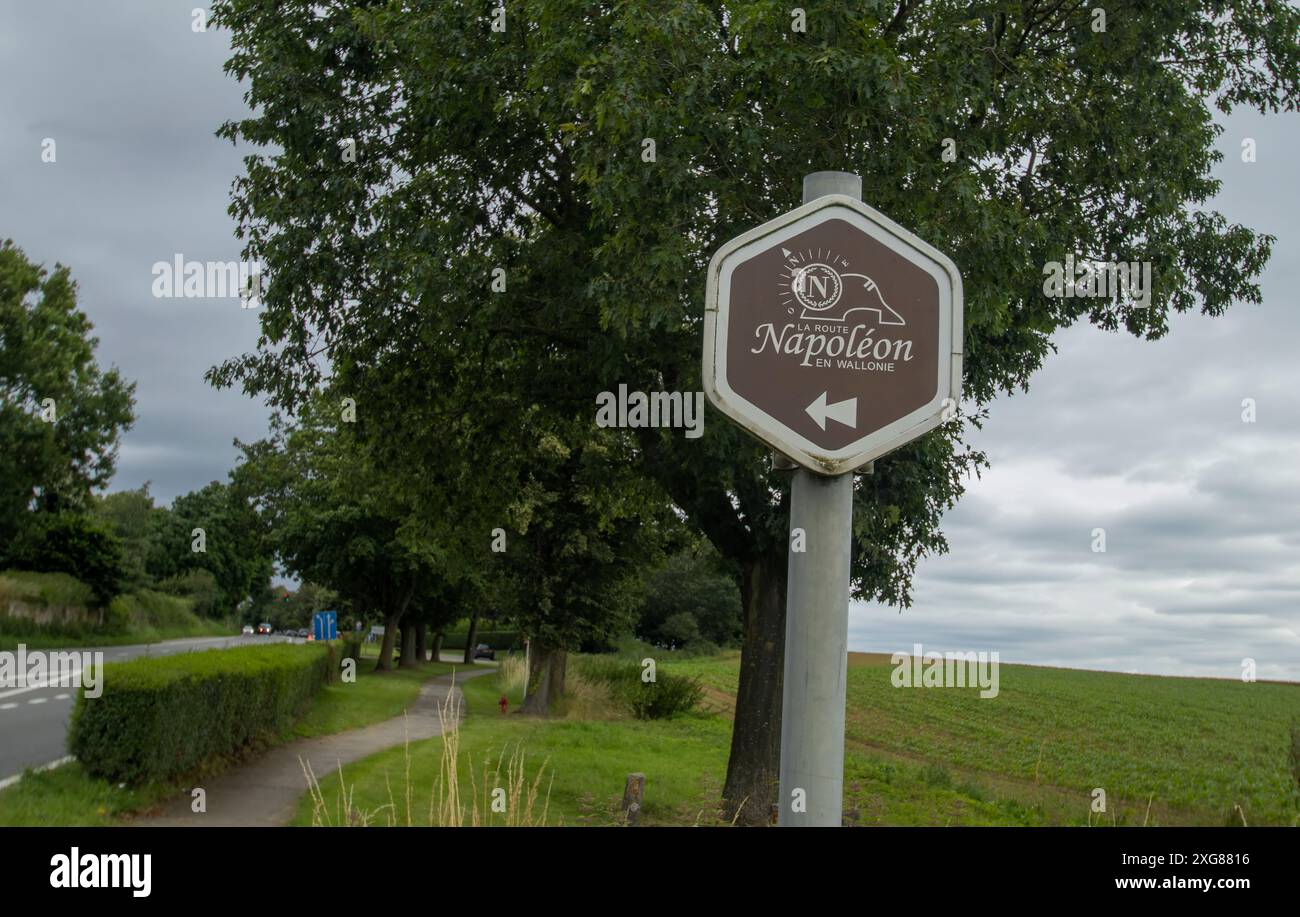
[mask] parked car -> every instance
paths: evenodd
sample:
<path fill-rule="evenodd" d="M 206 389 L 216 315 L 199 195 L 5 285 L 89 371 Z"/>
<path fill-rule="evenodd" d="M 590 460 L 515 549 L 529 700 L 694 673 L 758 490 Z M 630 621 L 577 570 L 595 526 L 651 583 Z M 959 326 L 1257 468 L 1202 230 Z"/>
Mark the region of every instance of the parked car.
<path fill-rule="evenodd" d="M 273 626 L 269 623 L 263 622 L 258 625 L 256 632 L 259 635 L 271 635 L 273 632 Z"/>
<path fill-rule="evenodd" d="M 253 635 L 255 632 L 253 626 L 247 624 L 243 626 L 241 633 L 244 635 Z"/>
<path fill-rule="evenodd" d="M 305 628 L 301 628 L 296 631 L 296 636 L 300 638 L 304 638 L 308 637 L 309 633 L 308 629 Z"/>
<path fill-rule="evenodd" d="M 474 659 L 484 658 L 495 661 L 495 651 L 488 644 L 480 644 L 476 645 L 473 656 Z"/>

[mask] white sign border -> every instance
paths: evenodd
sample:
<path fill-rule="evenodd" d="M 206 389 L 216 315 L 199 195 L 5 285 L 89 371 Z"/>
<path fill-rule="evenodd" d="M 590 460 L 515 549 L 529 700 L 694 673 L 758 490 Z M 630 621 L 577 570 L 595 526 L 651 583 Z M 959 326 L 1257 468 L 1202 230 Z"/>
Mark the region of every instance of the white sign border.
<path fill-rule="evenodd" d="M 703 381 L 706 393 L 716 408 L 753 435 L 807 469 L 826 476 L 849 473 L 941 425 L 947 398 L 955 406 L 960 400 L 963 353 L 963 290 L 959 270 L 947 256 L 866 204 L 848 196 L 835 194 L 820 197 L 734 238 L 717 250 L 710 263 L 706 283 L 705 326 Z M 717 319 L 728 306 L 730 273 L 745 259 L 734 257 L 745 248 L 766 249 L 817 224 L 798 225 L 814 214 L 825 219 L 841 218 L 902 255 L 935 278 L 940 295 L 940 348 L 936 394 L 928 404 L 838 450 L 827 452 L 733 391 L 726 381 L 726 326 Z M 917 263 L 907 248 L 927 258 L 932 264 Z"/>

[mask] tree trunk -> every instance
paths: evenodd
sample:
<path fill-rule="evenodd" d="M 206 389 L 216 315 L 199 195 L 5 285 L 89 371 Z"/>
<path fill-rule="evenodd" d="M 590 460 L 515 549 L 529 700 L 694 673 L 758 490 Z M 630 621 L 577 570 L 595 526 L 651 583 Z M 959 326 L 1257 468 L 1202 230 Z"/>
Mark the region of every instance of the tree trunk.
<path fill-rule="evenodd" d="M 417 665 L 416 653 L 417 627 L 409 620 L 402 626 L 402 639 L 401 652 L 399 660 L 399 667 L 406 668 Z"/>
<path fill-rule="evenodd" d="M 550 695 L 552 700 L 564 697 L 566 693 L 567 661 L 567 651 L 563 649 L 552 650 L 549 670 L 550 674 Z"/>
<path fill-rule="evenodd" d="M 392 669 L 392 660 L 399 621 L 401 616 L 400 612 L 387 614 L 384 619 L 384 633 L 379 653 L 379 658 L 376 666 L 376 670 L 388 671 Z"/>
<path fill-rule="evenodd" d="M 551 654 L 551 697 L 564 697 L 564 681 L 568 676 L 568 650 L 559 649 Z"/>
<path fill-rule="evenodd" d="M 431 655 L 431 661 L 435 662 L 440 662 L 444 635 L 442 631 L 438 631 L 433 637 Z"/>
<path fill-rule="evenodd" d="M 768 825 L 772 806 L 776 801 L 779 767 L 787 576 L 787 558 L 782 555 L 769 555 L 745 563 L 741 590 L 745 619 L 738 692 L 730 753 L 723 793 L 727 818 L 745 825 Z"/>
<path fill-rule="evenodd" d="M 392 659 L 397 633 L 398 622 L 402 620 L 408 609 L 414 593 L 414 588 L 410 588 L 402 599 L 397 611 L 386 614 L 385 619 L 385 631 L 376 670 L 383 670 L 387 671 L 392 669 Z"/>
<path fill-rule="evenodd" d="M 546 716 L 550 714 L 552 700 L 564 696 L 567 662 L 567 652 L 562 649 L 543 646 L 534 641 L 531 647 L 529 695 L 521 708 L 522 713 Z M 530 680 L 535 672 L 537 674 L 536 685 Z"/>
<path fill-rule="evenodd" d="M 545 716 L 549 714 L 549 649 L 534 641 L 529 662 L 529 667 L 526 673 L 527 697 L 520 709 L 522 713 Z"/>
<path fill-rule="evenodd" d="M 477 637 L 478 612 L 474 611 L 471 616 L 468 631 L 463 662 L 467 665 L 474 663 L 474 650 Z"/>
<path fill-rule="evenodd" d="M 428 660 L 428 638 L 429 632 L 427 623 L 421 622 L 416 625 L 416 660 L 418 664 L 422 664 Z"/>

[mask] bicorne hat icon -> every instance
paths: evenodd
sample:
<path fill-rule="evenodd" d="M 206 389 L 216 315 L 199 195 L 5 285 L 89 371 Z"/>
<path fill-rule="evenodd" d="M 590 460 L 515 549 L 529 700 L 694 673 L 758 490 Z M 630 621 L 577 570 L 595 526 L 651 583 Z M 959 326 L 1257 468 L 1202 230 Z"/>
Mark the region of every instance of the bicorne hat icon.
<path fill-rule="evenodd" d="M 800 318 L 834 322 L 847 322 L 850 314 L 857 312 L 875 312 L 879 325 L 906 325 L 904 318 L 888 305 L 877 283 L 867 275 L 856 273 L 841 273 L 825 263 L 817 262 L 799 267 L 793 274 L 791 286 L 796 298 L 804 308 Z"/>

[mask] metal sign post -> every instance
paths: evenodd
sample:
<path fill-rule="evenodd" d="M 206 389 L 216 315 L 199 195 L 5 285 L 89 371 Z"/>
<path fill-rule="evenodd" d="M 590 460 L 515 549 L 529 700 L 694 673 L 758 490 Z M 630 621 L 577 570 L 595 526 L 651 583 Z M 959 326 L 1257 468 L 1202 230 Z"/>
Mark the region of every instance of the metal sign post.
<path fill-rule="evenodd" d="M 847 663 L 847 621 L 850 587 L 853 474 L 822 477 L 802 467 L 793 470 L 790 504 L 791 541 L 802 530 L 804 550 L 788 552 L 787 608 L 783 686 L 778 825 L 782 826 L 840 826 L 842 814 Z M 861 177 L 845 173 L 823 172 L 806 176 L 803 185 L 803 203 L 835 193 L 861 200 Z"/>
<path fill-rule="evenodd" d="M 850 590 L 850 575 L 853 474 L 824 477 L 799 467 L 793 473 L 790 506 L 791 533 L 802 530 L 804 552 L 789 552 L 780 767 L 779 825 L 783 826 L 837 826 L 841 823 L 846 705 L 847 621 Z"/>
<path fill-rule="evenodd" d="M 778 823 L 784 826 L 838 826 L 841 822 L 854 471 L 938 426 L 952 415 L 960 396 L 962 349 L 962 287 L 957 267 L 944 255 L 861 201 L 861 177 L 844 172 L 817 172 L 804 177 L 803 205 L 730 241 L 715 254 L 708 272 L 703 376 L 706 394 L 718 410 L 796 465 L 792 483 Z"/>

